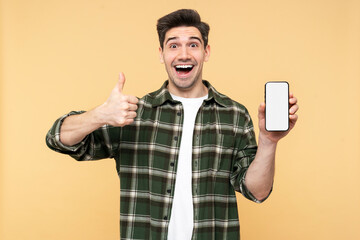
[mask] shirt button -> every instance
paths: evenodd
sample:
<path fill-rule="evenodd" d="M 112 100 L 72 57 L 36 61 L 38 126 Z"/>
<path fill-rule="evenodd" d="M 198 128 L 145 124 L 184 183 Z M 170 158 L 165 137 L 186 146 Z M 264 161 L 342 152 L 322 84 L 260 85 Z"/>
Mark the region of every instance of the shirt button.
<path fill-rule="evenodd" d="M 174 162 L 171 162 L 170 165 L 171 166 L 173 167 L 174 166 Z"/>
<path fill-rule="evenodd" d="M 177 135 L 176 137 L 175 135 L 174 140 L 177 141 L 178 139 Z"/>
<path fill-rule="evenodd" d="M 168 188 L 167 193 L 171 193 L 171 189 L 169 189 Z"/>
<path fill-rule="evenodd" d="M 180 116 L 181 114 L 181 112 L 177 112 L 177 116 Z"/>
<path fill-rule="evenodd" d="M 193 162 L 196 164 L 194 165 L 197 165 L 197 161 Z"/>
<path fill-rule="evenodd" d="M 167 216 L 166 217 L 165 215 L 164 220 L 167 220 Z"/>

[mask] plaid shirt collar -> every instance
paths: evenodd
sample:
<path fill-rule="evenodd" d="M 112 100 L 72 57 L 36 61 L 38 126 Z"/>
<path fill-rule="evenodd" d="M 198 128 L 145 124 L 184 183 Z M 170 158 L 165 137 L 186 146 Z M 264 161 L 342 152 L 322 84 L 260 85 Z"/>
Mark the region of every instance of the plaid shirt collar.
<path fill-rule="evenodd" d="M 147 99 L 150 104 L 154 107 L 160 106 L 164 104 L 164 103 L 168 101 L 174 103 L 178 103 L 172 97 L 167 87 L 169 82 L 170 81 L 166 80 L 160 89 L 147 95 L 149 98 Z M 231 100 L 224 95 L 218 92 L 208 81 L 204 80 L 203 79 L 203 83 L 208 89 L 208 97 L 205 101 L 206 105 L 207 104 L 213 101 L 214 101 L 219 105 L 223 107 L 228 107 L 232 106 Z"/>

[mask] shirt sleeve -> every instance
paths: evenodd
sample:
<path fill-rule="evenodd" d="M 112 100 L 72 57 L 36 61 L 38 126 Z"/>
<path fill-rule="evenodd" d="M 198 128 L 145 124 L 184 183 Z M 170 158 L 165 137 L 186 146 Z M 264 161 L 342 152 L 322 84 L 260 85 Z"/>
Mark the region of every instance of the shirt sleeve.
<path fill-rule="evenodd" d="M 49 148 L 55 151 L 63 154 L 67 154 L 75 159 L 79 161 L 95 160 L 114 157 L 117 151 L 119 141 L 115 140 L 119 138 L 120 132 L 120 128 L 107 125 L 103 126 L 86 136 L 81 142 L 77 144 L 72 146 L 68 146 L 63 144 L 60 139 L 60 131 L 62 124 L 66 117 L 77 114 L 81 114 L 85 111 L 73 111 L 69 113 L 64 115 L 57 119 L 46 135 L 46 143 Z"/>
<path fill-rule="evenodd" d="M 239 130 L 236 135 L 236 147 L 232 170 L 231 172 L 230 181 L 235 191 L 239 192 L 248 199 L 257 203 L 260 203 L 266 200 L 270 196 L 271 190 L 266 198 L 260 200 L 256 199 L 246 186 L 245 181 L 245 177 L 248 169 L 251 163 L 254 159 L 257 151 L 257 146 L 255 134 L 252 121 L 250 116 L 247 110 L 245 108 L 245 114 L 240 121 Z"/>

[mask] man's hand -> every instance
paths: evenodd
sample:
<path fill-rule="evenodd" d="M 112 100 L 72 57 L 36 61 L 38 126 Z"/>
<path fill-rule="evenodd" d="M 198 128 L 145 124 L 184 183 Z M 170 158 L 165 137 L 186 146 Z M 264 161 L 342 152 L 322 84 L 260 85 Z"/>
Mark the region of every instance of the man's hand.
<path fill-rule="evenodd" d="M 135 96 L 127 95 L 123 94 L 123 89 L 125 82 L 125 77 L 123 73 L 120 73 L 118 82 L 112 91 L 107 101 L 96 109 L 98 117 L 99 117 L 100 121 L 106 124 L 114 126 L 118 126 L 123 127 L 123 126 L 131 124 L 136 116 L 136 113 L 138 100 Z"/>
<path fill-rule="evenodd" d="M 299 107 L 297 104 L 297 100 L 294 96 L 293 93 L 290 93 L 289 100 L 289 106 L 290 104 L 289 113 L 289 118 L 290 122 L 289 126 L 289 130 L 284 132 L 270 132 L 266 131 L 265 126 L 265 103 L 261 103 L 259 107 L 258 112 L 259 124 L 260 134 L 259 138 L 263 138 L 260 140 L 268 140 L 274 143 L 277 143 L 280 139 L 284 137 L 292 130 L 295 125 L 298 118 L 296 114 L 297 110 L 298 112 Z"/>
<path fill-rule="evenodd" d="M 105 124 L 122 127 L 131 124 L 136 116 L 136 113 L 138 100 L 135 96 L 125 95 L 123 93 L 123 88 L 125 81 L 124 73 L 120 73 L 118 82 L 105 103 L 89 111 L 82 114 L 74 115 L 65 118 L 60 131 L 60 138 L 62 143 L 68 146 L 72 146 L 80 142 L 89 134 Z"/>

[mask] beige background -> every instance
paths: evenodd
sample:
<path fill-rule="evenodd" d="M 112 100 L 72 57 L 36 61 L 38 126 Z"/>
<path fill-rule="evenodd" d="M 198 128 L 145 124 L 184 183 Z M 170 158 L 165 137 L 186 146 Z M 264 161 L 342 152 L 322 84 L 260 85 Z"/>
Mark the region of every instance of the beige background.
<path fill-rule="evenodd" d="M 209 42 L 212 48 L 210 61 L 205 64 L 204 75 L 217 89 L 247 106 L 257 125 L 257 107 L 263 99 L 265 81 L 286 79 L 300 102 L 299 122 L 291 134 L 279 143 L 277 154 L 275 187 L 271 197 L 261 205 L 250 202 L 239 195 L 238 199 L 242 239 L 249 240 L 267 239 L 285 240 L 324 239 L 331 240 L 344 239 L 351 240 L 360 239 L 360 127 L 359 91 L 360 87 L 360 0 L 354 0 L 260 0 L 223 1 L 207 0 L 178 1 L 68 0 L 0 0 L 0 74 L 1 79 L 0 180 L 1 227 L 0 240 L 38 240 L 119 239 L 119 182 L 113 160 L 79 163 L 66 156 L 50 151 L 45 144 L 45 134 L 57 117 L 71 110 L 89 109 L 104 102 L 115 84 L 120 71 L 125 72 L 127 81 L 124 89 L 127 93 L 140 96 L 159 88 L 167 76 L 158 59 L 158 41 L 155 29 L 156 19 L 178 8 L 196 8 L 211 28 Z"/>

